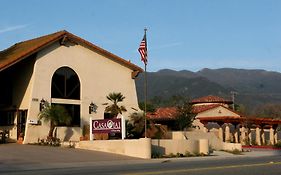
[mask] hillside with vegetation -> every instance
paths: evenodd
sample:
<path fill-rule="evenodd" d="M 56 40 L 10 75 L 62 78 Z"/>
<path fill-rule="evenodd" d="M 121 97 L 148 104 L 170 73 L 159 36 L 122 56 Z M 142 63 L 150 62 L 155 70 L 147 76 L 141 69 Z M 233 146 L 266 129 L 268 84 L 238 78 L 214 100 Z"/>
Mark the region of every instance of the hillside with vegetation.
<path fill-rule="evenodd" d="M 155 72 L 147 72 L 148 87 L 148 100 L 158 106 L 166 106 L 171 104 L 173 100 L 177 96 L 187 97 L 191 99 L 208 95 L 216 95 L 231 100 L 231 91 L 237 92 L 235 99 L 235 103 L 240 106 L 240 110 L 248 114 L 255 114 L 259 111 L 267 106 L 272 106 L 273 105 L 277 108 L 281 107 L 281 73 L 262 70 L 257 70 L 235 69 L 230 68 L 216 69 L 209 69 L 205 68 L 197 72 L 187 71 L 188 70 L 177 71 L 166 69 Z M 138 98 L 141 103 L 144 99 L 144 75 L 140 74 L 136 82 Z"/>

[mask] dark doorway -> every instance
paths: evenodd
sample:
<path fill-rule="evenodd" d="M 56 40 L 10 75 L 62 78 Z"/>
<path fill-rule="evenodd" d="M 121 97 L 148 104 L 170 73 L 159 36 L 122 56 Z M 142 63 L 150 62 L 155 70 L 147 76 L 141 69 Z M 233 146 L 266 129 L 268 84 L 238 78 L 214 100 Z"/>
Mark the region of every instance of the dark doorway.
<path fill-rule="evenodd" d="M 25 129 L 26 125 L 27 111 L 28 110 L 18 110 L 17 113 L 17 139 L 19 139 L 19 137 L 24 137 Z"/>

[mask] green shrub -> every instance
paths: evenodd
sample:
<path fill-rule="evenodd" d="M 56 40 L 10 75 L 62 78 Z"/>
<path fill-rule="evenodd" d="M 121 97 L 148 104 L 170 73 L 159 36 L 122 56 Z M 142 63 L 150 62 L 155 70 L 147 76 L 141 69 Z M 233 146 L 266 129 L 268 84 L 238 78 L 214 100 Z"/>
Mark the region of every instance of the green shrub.
<path fill-rule="evenodd" d="M 243 152 L 237 149 L 232 149 L 234 150 L 229 151 L 231 150 L 223 150 L 223 151 L 236 155 L 241 155 L 242 153 Z"/>
<path fill-rule="evenodd" d="M 279 148 L 281 148 L 281 141 L 278 141 L 274 146 L 274 147 Z"/>
<path fill-rule="evenodd" d="M 174 157 L 176 156 L 172 153 L 171 153 L 167 156 L 171 158 Z"/>
<path fill-rule="evenodd" d="M 155 151 L 154 150 L 151 154 L 151 157 L 154 158 L 161 158 L 162 156 L 159 152 Z"/>
<path fill-rule="evenodd" d="M 194 152 L 193 155 L 197 157 L 201 155 L 200 154 L 199 152 Z"/>
<path fill-rule="evenodd" d="M 183 157 L 185 156 L 181 153 L 177 153 L 176 156 L 177 157 Z"/>
<path fill-rule="evenodd" d="M 184 156 L 187 157 L 192 157 L 193 155 L 188 151 L 186 151 Z"/>
<path fill-rule="evenodd" d="M 202 153 L 200 153 L 201 158 L 202 157 L 206 156 L 206 154 Z"/>

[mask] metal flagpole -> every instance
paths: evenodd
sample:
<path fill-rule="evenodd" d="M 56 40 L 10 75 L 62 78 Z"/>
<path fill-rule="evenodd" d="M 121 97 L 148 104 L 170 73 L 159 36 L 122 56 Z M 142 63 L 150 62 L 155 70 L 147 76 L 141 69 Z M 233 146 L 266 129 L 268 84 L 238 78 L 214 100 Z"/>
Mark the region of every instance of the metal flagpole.
<path fill-rule="evenodd" d="M 143 61 L 145 65 L 144 78 L 144 99 L 145 97 L 144 102 L 144 131 L 145 139 L 147 136 L 147 121 L 146 117 L 147 113 L 147 45 L 146 34 L 147 30 L 148 29 L 144 28 L 144 36 L 141 42 L 138 50 L 141 56 L 141 61 Z"/>
<path fill-rule="evenodd" d="M 145 69 L 144 80 L 145 78 L 144 84 L 145 82 L 144 86 L 145 84 L 144 88 L 145 100 L 144 109 L 145 107 L 144 114 L 145 130 L 145 138 L 147 138 L 147 122 L 146 118 L 147 110 L 147 62 L 145 62 Z M 146 58 L 147 56 L 147 46 L 146 33 L 147 29 L 145 28 L 144 30 L 145 34 L 146 50 Z"/>

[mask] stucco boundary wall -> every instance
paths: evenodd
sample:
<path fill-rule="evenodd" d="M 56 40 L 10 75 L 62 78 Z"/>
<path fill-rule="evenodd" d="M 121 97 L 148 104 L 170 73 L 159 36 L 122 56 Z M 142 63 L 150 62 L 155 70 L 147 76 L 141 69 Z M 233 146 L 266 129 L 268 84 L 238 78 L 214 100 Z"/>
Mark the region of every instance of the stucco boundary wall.
<path fill-rule="evenodd" d="M 214 132 L 206 132 L 208 133 L 198 130 L 194 130 L 192 131 L 173 131 L 168 134 L 169 139 L 178 140 L 194 140 L 207 139 L 208 141 L 209 147 L 215 150 L 226 150 L 231 151 L 235 149 L 242 151 L 242 145 L 239 143 L 229 143 L 223 142 L 218 138 Z"/>
<path fill-rule="evenodd" d="M 201 153 L 208 155 L 209 153 L 209 146 L 208 141 L 207 139 L 195 140 L 186 140 L 180 139 L 176 140 L 168 139 L 153 139 L 152 142 L 152 152 L 153 154 L 164 155 L 174 154 L 174 155 L 179 153 L 182 154 L 186 154 L 187 152 L 192 154 L 196 154 Z"/>
<path fill-rule="evenodd" d="M 141 139 L 121 140 L 104 140 L 84 141 L 80 141 L 76 147 L 76 148 L 83 149 L 99 151 L 111 153 L 120 154 L 128 156 L 136 157 L 146 159 L 150 159 L 151 157 L 151 139 L 149 138 L 139 138 Z"/>
<path fill-rule="evenodd" d="M 155 139 L 151 140 L 150 138 L 140 138 L 142 139 L 122 140 L 104 140 L 84 141 L 80 141 L 76 146 L 76 148 L 83 149 L 92 150 L 124 155 L 146 159 L 151 159 L 151 153 L 155 153 L 161 155 L 177 154 L 178 153 L 182 154 L 186 154 L 187 152 L 195 154 L 202 153 L 208 155 L 209 153 L 209 144 L 207 139 L 193 140 L 183 140 L 161 139 Z"/>
<path fill-rule="evenodd" d="M 242 144 L 238 143 L 229 143 L 223 142 L 223 146 L 222 150 L 225 150 L 230 151 L 237 150 L 242 151 Z"/>

